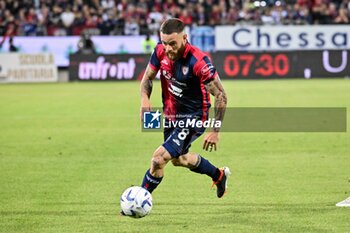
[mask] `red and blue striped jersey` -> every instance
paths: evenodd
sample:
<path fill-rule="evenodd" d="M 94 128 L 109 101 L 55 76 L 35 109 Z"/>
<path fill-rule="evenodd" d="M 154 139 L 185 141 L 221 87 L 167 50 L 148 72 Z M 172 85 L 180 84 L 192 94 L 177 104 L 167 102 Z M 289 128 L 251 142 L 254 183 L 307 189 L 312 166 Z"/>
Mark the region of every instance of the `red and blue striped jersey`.
<path fill-rule="evenodd" d="M 166 117 L 171 120 L 183 117 L 180 116 L 198 116 L 204 119 L 208 117 L 208 111 L 210 107 L 210 93 L 205 89 L 205 84 L 213 80 L 217 76 L 217 72 L 206 54 L 201 51 L 196 47 L 188 43 L 186 43 L 184 52 L 182 57 L 175 61 L 170 60 L 165 54 L 164 47 L 160 42 L 156 47 L 150 59 L 149 66 L 156 72 L 160 71 L 160 75 L 162 90 L 163 112 Z"/>

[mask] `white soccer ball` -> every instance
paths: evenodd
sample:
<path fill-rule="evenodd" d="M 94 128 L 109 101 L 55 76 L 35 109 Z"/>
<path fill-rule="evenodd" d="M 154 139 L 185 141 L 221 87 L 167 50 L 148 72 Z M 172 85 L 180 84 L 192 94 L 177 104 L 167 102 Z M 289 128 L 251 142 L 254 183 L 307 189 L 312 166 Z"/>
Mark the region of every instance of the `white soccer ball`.
<path fill-rule="evenodd" d="M 145 216 L 149 214 L 152 208 L 152 197 L 151 193 L 147 190 L 141 187 L 136 186 L 132 186 L 125 190 L 121 196 L 120 201 L 121 209 L 126 216 L 128 216 L 136 218 L 140 218 Z"/>

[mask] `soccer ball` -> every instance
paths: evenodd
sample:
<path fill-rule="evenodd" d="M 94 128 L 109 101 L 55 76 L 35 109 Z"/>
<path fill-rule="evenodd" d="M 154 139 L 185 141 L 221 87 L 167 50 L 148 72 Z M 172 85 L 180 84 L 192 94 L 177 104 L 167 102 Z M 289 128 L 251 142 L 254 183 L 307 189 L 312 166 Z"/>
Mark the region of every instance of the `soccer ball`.
<path fill-rule="evenodd" d="M 149 214 L 152 208 L 152 198 L 151 193 L 147 190 L 141 187 L 136 186 L 132 186 L 125 190 L 120 199 L 121 210 L 123 211 L 124 215 L 136 218 L 140 218 L 145 216 Z"/>

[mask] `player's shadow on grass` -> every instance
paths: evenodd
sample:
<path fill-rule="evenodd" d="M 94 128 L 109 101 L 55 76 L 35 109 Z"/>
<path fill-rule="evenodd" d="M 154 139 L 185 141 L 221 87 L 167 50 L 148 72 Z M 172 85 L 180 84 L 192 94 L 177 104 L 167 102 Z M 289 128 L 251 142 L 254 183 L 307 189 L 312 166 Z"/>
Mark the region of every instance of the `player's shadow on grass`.
<path fill-rule="evenodd" d="M 275 203 L 258 204 L 254 203 L 214 203 L 192 202 L 180 202 L 173 203 L 161 202 L 156 204 L 160 208 L 151 215 L 167 216 L 170 217 L 194 215 L 192 216 L 201 216 L 200 219 L 205 222 L 222 223 L 223 218 L 224 219 L 229 222 L 231 227 L 235 225 L 244 225 L 249 229 L 253 227 L 255 229 L 269 229 L 272 231 L 280 232 L 287 229 L 292 232 L 328 232 L 330 229 L 325 229 L 320 226 L 316 226 L 310 225 L 307 221 L 298 223 L 300 219 L 304 220 L 312 216 L 322 213 L 326 214 L 330 212 L 336 211 L 333 203 L 319 203 L 316 205 L 313 203 L 308 204 L 300 203 L 293 204 Z M 293 219 L 284 225 L 281 225 L 281 216 L 291 216 Z"/>
<path fill-rule="evenodd" d="M 175 203 L 167 202 L 154 202 L 156 205 L 161 206 L 193 206 L 204 206 L 202 205 L 211 206 L 227 206 L 227 203 L 211 203 L 195 202 L 173 202 Z"/>
<path fill-rule="evenodd" d="M 265 204 L 247 203 L 214 203 L 192 202 L 180 202 L 172 203 L 164 202 L 160 202 L 155 204 L 161 209 L 165 208 L 169 210 L 173 209 L 169 215 L 173 215 L 175 211 L 179 214 L 191 212 L 192 209 L 196 209 L 192 212 L 203 214 L 209 213 L 212 214 L 212 213 L 220 215 L 233 214 L 249 214 L 253 212 L 257 214 L 272 213 L 274 214 L 279 213 L 289 213 L 293 214 L 312 213 L 325 212 L 323 213 L 334 211 L 334 203 L 319 203 L 317 206 L 313 203 L 307 204 L 303 204 L 269 203 Z M 168 213 L 161 213 L 166 215 Z"/>
<path fill-rule="evenodd" d="M 210 203 L 206 202 L 184 202 L 186 201 L 180 202 L 177 201 L 173 203 L 169 202 L 155 202 L 154 205 L 157 206 L 158 211 L 156 212 L 151 213 L 153 214 L 158 215 L 166 215 L 171 216 L 181 214 L 199 214 L 203 215 L 214 214 L 220 214 L 233 213 L 226 209 L 228 209 L 228 204 L 223 202 L 219 203 L 220 202 L 214 203 L 215 202 Z"/>

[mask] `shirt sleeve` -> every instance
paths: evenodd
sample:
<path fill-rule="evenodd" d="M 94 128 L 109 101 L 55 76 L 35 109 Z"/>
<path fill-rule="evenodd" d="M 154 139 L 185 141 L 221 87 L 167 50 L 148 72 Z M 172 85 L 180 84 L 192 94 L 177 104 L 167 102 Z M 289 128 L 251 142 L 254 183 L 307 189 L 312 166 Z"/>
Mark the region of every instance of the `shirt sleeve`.
<path fill-rule="evenodd" d="M 194 67 L 194 73 L 204 84 L 208 83 L 213 80 L 217 76 L 217 72 L 216 69 L 211 62 L 207 56 L 204 56 L 201 60 L 196 63 Z"/>
<path fill-rule="evenodd" d="M 154 71 L 158 71 L 160 67 L 160 62 L 158 56 L 158 52 L 159 46 L 156 46 L 154 49 L 150 59 L 149 64 L 150 68 L 154 70 Z"/>

